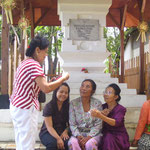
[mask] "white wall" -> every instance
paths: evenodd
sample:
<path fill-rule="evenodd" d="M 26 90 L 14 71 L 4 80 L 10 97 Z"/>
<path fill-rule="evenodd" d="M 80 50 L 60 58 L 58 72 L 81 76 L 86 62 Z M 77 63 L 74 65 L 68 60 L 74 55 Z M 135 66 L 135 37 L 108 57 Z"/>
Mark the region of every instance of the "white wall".
<path fill-rule="evenodd" d="M 140 48 L 140 40 L 136 41 L 138 34 L 134 34 L 136 35 L 132 35 L 129 40 L 126 46 L 124 54 L 124 61 L 126 61 L 132 58 L 139 56 Z M 146 52 L 150 51 L 149 50 L 149 40 L 150 32 L 146 34 L 146 40 L 144 50 Z"/>
<path fill-rule="evenodd" d="M 126 48 L 124 54 L 124 61 L 126 61 L 132 58 L 133 57 L 132 50 L 132 38 L 130 38 L 127 45 L 126 44 Z"/>

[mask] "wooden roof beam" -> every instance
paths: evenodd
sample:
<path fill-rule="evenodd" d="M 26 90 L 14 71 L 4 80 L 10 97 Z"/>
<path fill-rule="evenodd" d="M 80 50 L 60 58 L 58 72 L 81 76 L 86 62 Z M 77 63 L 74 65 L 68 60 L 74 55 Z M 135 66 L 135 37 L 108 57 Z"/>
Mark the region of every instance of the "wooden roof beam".
<path fill-rule="evenodd" d="M 146 0 L 143 0 L 141 11 L 141 13 L 144 13 L 146 4 Z"/>
<path fill-rule="evenodd" d="M 111 14 L 110 11 L 108 14 L 109 16 L 119 29 L 120 29 L 120 25 L 119 24 Z"/>
<path fill-rule="evenodd" d="M 127 3 L 124 8 L 123 16 L 121 26 L 121 30 L 123 30 L 125 23 L 126 16 L 127 8 Z"/>
<path fill-rule="evenodd" d="M 141 36 L 140 39 L 140 52 L 139 57 L 140 55 L 139 70 L 139 81 L 140 79 L 139 84 L 139 92 L 140 94 L 144 94 L 144 81 L 145 83 L 144 76 L 144 42 L 141 41 Z M 144 19 L 144 14 L 143 16 L 145 8 L 146 0 L 137 0 L 138 5 L 140 14 L 139 21 L 143 21 Z"/>
<path fill-rule="evenodd" d="M 36 22 L 34 25 L 34 29 L 37 25 L 38 27 L 38 25 L 46 15 L 50 10 L 50 9 L 51 8 L 45 10 L 45 11 L 42 15 Z"/>
<path fill-rule="evenodd" d="M 2 19 L 3 17 L 2 21 L 3 19 L 2 24 L 2 40 L 1 47 L 2 45 L 1 54 L 2 63 L 1 76 L 1 94 L 8 94 L 8 79 L 9 61 L 8 57 L 9 53 L 9 25 L 7 23 L 6 15 L 4 9 L 2 9 Z"/>
<path fill-rule="evenodd" d="M 34 8 L 42 8 L 47 9 L 48 8 L 52 8 L 55 3 L 57 0 L 42 0 L 44 1 L 40 0 L 28 0 L 32 2 L 33 9 Z"/>
<path fill-rule="evenodd" d="M 120 42 L 121 44 L 120 46 L 121 50 L 120 48 L 121 53 L 120 51 L 121 61 L 121 71 L 120 82 L 123 83 L 124 83 L 124 30 L 125 20 L 127 9 L 127 4 L 125 4 L 123 14 L 122 14 L 120 9 L 121 17 L 121 27 L 119 28 L 120 30 Z"/>
<path fill-rule="evenodd" d="M 32 6 L 32 3 L 30 1 L 30 8 L 31 22 L 31 38 L 35 37 L 34 36 L 34 27 L 35 29 L 34 24 L 34 10 Z"/>
<path fill-rule="evenodd" d="M 139 19 L 139 21 L 142 21 L 142 16 L 141 12 L 142 4 L 142 0 L 136 0 L 138 5 L 140 14 Z"/>

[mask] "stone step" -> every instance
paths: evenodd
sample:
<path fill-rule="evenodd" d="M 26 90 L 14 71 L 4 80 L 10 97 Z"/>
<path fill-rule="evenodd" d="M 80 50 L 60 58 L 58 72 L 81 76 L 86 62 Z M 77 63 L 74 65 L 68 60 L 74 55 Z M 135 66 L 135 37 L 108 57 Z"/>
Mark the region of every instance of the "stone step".
<path fill-rule="evenodd" d="M 66 63 L 63 65 L 63 69 L 68 72 L 73 71 L 80 72 L 82 68 L 86 66 L 87 67 L 89 72 L 97 71 L 98 72 L 104 72 L 105 66 L 103 63 L 98 63 L 100 64 L 95 63 L 91 64 L 86 63 L 82 63 L 82 66 L 81 63 L 70 63 L 72 64 L 68 63 Z"/>
<path fill-rule="evenodd" d="M 8 109 L 1 109 L 0 112 L 0 140 L 1 142 L 14 141 L 14 132 L 13 125 L 11 119 L 10 113 Z M 135 133 L 135 131 L 137 124 L 140 112 L 141 107 L 136 107 L 132 108 L 127 108 L 127 110 L 125 118 L 125 125 L 127 129 L 130 139 L 130 141 L 132 141 Z M 38 142 L 40 141 L 38 135 L 40 129 L 43 121 L 42 110 L 39 115 L 39 119 L 38 130 L 36 141 Z M 3 117 L 6 116 L 8 117 Z"/>
<path fill-rule="evenodd" d="M 71 89 L 78 88 L 79 89 L 81 85 L 81 82 L 77 82 L 67 81 L 67 82 L 71 88 Z M 101 89 L 99 88 L 105 89 L 108 85 L 108 83 L 102 83 L 104 84 L 96 83 L 97 85 L 97 89 Z M 117 83 L 117 84 L 122 90 L 127 89 L 127 84 L 125 83 Z"/>
<path fill-rule="evenodd" d="M 0 141 L 15 141 L 15 135 L 14 131 L 13 124 L 12 122 L 6 122 L 4 123 L 0 122 Z M 39 142 L 40 140 L 39 139 L 39 135 L 40 129 L 42 125 L 42 124 L 40 121 L 38 124 L 38 131 L 36 135 L 36 141 Z"/>
<path fill-rule="evenodd" d="M 10 114 L 9 109 L 0 109 L 0 141 L 14 141 L 15 139 L 14 131 L 13 126 L 13 125 Z M 38 127 L 38 131 L 36 135 L 36 140 L 37 142 L 41 141 L 39 139 L 38 133 L 39 134 L 40 129 L 42 125 L 43 120 L 42 111 L 39 113 Z M 8 117 L 3 117 L 6 116 Z"/>
<path fill-rule="evenodd" d="M 91 79 L 91 78 L 95 79 L 103 77 L 102 78 L 106 77 L 104 78 L 110 78 L 110 74 L 109 73 L 105 74 L 107 73 L 92 73 L 94 72 L 85 73 L 81 71 L 83 69 L 81 68 L 82 69 L 77 72 L 75 71 L 70 71 L 69 74 L 70 74 L 70 78 L 77 78 L 75 77 L 83 78 L 83 79 L 87 78 Z"/>
<path fill-rule="evenodd" d="M 121 95 L 133 95 L 137 94 L 136 89 L 124 89 L 121 91 Z M 79 92 L 79 88 L 73 88 L 70 90 L 70 94 L 73 95 L 79 95 L 80 93 Z M 96 89 L 95 95 L 103 95 L 103 93 L 105 89 L 106 88 L 97 88 L 97 91 Z"/>
<path fill-rule="evenodd" d="M 82 68 L 86 66 L 88 67 L 88 70 L 90 72 L 94 72 L 92 73 L 96 72 L 94 73 L 104 72 L 105 66 L 102 65 L 90 66 L 89 65 L 87 66 L 87 64 L 83 64 L 82 66 L 79 64 L 75 65 L 75 63 L 73 67 L 73 65 L 68 65 L 70 64 L 66 65 L 63 65 L 63 70 L 69 72 L 70 73 L 72 71 L 80 72 Z"/>
<path fill-rule="evenodd" d="M 87 65 L 85 64 L 84 63 L 81 67 L 81 65 L 75 66 L 66 66 L 65 69 L 63 65 L 63 70 L 70 73 L 71 72 L 80 72 L 82 68 L 83 68 Z M 104 72 L 105 66 L 90 66 L 92 67 L 88 66 L 87 68 L 90 74 L 91 73 L 97 73 Z"/>
<path fill-rule="evenodd" d="M 121 99 L 119 103 L 125 107 L 141 107 L 144 102 L 146 101 L 147 97 L 144 95 L 128 94 L 121 94 Z M 94 97 L 100 100 L 101 100 L 102 104 L 103 103 L 105 102 L 102 93 L 101 95 L 99 94 L 94 94 L 93 98 Z M 72 100 L 79 97 L 79 94 L 71 94 L 70 96 L 70 100 Z M 52 93 L 50 94 L 46 94 L 46 102 L 50 101 L 52 97 Z"/>
<path fill-rule="evenodd" d="M 110 55 L 110 52 L 106 52 L 105 50 L 103 51 L 96 51 L 92 52 L 94 51 L 84 50 L 85 51 L 81 50 L 76 51 L 72 50 L 71 52 L 68 48 L 68 50 L 59 52 L 60 57 L 64 60 L 65 60 L 64 63 L 65 61 L 64 65 L 65 63 L 74 64 L 74 63 L 78 64 L 76 63 L 80 64 L 80 67 L 86 67 L 88 66 L 84 66 L 84 62 L 85 63 L 88 65 L 92 65 L 92 63 L 95 63 L 95 66 L 97 62 L 97 66 L 102 63 L 105 65 L 104 63 L 103 63 L 106 58 Z"/>
<path fill-rule="evenodd" d="M 117 85 L 118 81 L 118 78 L 113 78 L 103 77 L 97 78 L 91 77 L 90 79 L 93 79 L 96 83 L 97 84 L 101 84 L 99 85 L 104 84 L 116 83 Z M 73 78 L 71 76 L 67 82 L 70 83 L 76 83 L 74 82 L 81 83 L 84 79 L 88 79 L 86 76 L 83 77 L 77 76 Z"/>

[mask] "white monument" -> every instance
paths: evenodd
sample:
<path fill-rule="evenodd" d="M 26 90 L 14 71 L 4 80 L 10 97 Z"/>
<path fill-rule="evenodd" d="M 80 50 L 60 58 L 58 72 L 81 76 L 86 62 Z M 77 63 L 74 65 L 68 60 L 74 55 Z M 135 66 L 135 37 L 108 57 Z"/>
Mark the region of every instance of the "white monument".
<path fill-rule="evenodd" d="M 92 72 L 90 73 L 96 72 L 96 73 L 100 72 L 102 73 L 105 67 L 103 63 L 103 62 L 109 54 L 106 50 L 106 41 L 103 37 L 103 28 L 105 25 L 106 19 L 106 15 L 111 4 L 111 0 L 105 0 L 107 1 L 99 0 L 74 0 L 59 0 L 58 3 L 58 13 L 60 17 L 61 23 L 62 28 L 64 32 L 64 37 L 62 47 L 62 51 L 60 54 L 64 61 L 63 69 L 66 71 L 70 72 L 71 71 L 75 71 L 76 73 L 80 73 L 83 67 L 88 69 L 89 73 Z"/>

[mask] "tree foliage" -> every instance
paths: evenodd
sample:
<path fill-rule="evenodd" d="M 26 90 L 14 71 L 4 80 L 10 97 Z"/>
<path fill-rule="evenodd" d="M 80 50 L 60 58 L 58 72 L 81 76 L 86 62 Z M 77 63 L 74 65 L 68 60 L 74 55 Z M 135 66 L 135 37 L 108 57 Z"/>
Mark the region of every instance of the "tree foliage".
<path fill-rule="evenodd" d="M 106 44 L 107 50 L 111 53 L 112 67 L 115 72 L 116 72 L 118 68 L 117 64 L 119 64 L 120 58 L 120 33 L 119 29 L 115 27 L 110 27 L 112 28 L 104 28 L 104 36 L 106 39 Z M 125 28 L 124 33 L 124 48 L 125 48 L 129 38 L 131 35 L 132 34 L 136 31 L 137 31 L 137 28 Z M 106 68 L 105 72 L 108 73 L 109 71 L 109 60 L 108 57 L 105 63 L 106 64 Z"/>
<path fill-rule="evenodd" d="M 58 59 L 57 54 L 60 50 L 61 52 L 61 46 L 63 35 L 62 30 L 61 32 L 61 27 L 59 26 L 38 26 L 37 28 L 36 26 L 35 33 L 36 34 L 38 34 L 43 35 L 47 37 L 49 39 L 50 43 L 48 54 L 48 74 L 55 74 L 57 70 L 56 71 L 57 67 Z M 53 65 L 53 71 L 51 68 Z"/>
<path fill-rule="evenodd" d="M 61 30 L 61 27 L 59 26 L 37 26 L 35 29 L 35 34 L 38 34 L 43 35 L 48 38 L 48 39 L 50 42 L 49 52 L 48 52 L 50 57 L 55 56 L 57 56 L 57 52 L 61 51 L 61 46 L 63 34 Z"/>
<path fill-rule="evenodd" d="M 48 69 L 48 74 L 54 74 L 56 73 L 57 65 L 58 60 L 57 55 L 58 52 L 61 51 L 61 46 L 63 34 L 60 26 L 37 26 L 34 31 L 35 35 L 38 34 L 43 35 L 48 38 L 48 39 L 50 42 L 50 44 L 48 52 L 48 65 L 47 63 Z M 14 26 L 10 25 L 9 36 L 9 41 L 12 45 L 14 41 L 14 37 L 17 36 L 18 38 L 18 47 L 22 40 L 22 32 L 18 26 Z M 31 40 L 31 27 L 28 27 L 27 30 L 28 40 L 28 44 Z M 2 31 L 2 15 L 0 15 L 0 35 Z M 0 60 L 1 58 L 1 41 L 2 37 L 0 37 Z M 53 67 L 53 70 L 50 68 Z"/>

